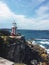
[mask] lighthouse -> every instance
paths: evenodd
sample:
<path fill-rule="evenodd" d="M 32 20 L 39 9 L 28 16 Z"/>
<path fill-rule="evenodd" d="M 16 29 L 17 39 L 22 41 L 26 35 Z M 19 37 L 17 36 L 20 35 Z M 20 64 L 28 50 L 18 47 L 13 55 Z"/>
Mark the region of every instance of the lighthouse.
<path fill-rule="evenodd" d="M 16 31 L 17 29 L 15 20 L 12 24 L 12 30 L 11 35 L 14 36 L 16 35 Z"/>

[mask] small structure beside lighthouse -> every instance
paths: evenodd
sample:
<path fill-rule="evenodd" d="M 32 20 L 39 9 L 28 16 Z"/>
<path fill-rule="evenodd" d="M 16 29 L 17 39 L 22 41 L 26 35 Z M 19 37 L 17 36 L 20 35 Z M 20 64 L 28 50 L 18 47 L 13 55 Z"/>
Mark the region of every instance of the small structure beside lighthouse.
<path fill-rule="evenodd" d="M 16 27 L 16 23 L 15 20 L 12 24 L 12 30 L 11 35 L 14 36 L 16 35 L 17 25 Z"/>

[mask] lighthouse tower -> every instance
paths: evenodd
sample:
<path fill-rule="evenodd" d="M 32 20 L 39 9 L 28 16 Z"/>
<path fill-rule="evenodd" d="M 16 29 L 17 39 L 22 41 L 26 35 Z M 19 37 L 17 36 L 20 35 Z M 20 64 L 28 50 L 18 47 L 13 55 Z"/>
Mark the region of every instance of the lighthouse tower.
<path fill-rule="evenodd" d="M 11 35 L 14 36 L 16 35 L 16 31 L 17 27 L 16 28 L 16 24 L 15 20 L 12 24 L 12 30 Z"/>

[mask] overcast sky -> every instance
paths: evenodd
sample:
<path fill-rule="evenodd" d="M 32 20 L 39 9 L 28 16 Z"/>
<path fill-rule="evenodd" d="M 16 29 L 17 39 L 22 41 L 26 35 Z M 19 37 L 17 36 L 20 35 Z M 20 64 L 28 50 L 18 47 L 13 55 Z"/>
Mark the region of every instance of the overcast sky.
<path fill-rule="evenodd" d="M 49 30 L 49 0 L 0 0 L 0 28 L 11 28 L 12 24 L 12 23 L 14 20 L 17 24 L 18 29 L 26 29 L 39 30 Z"/>

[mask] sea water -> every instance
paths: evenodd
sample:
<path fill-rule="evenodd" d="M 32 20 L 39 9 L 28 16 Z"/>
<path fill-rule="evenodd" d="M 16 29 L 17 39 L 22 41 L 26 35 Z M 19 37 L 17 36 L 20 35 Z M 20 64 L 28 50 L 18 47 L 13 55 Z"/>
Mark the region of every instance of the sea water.
<path fill-rule="evenodd" d="M 42 39 L 49 39 L 49 31 L 45 30 L 17 30 L 17 32 L 18 32 L 25 36 L 26 39 L 31 39 L 35 38 Z"/>

